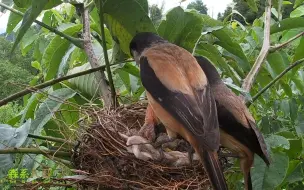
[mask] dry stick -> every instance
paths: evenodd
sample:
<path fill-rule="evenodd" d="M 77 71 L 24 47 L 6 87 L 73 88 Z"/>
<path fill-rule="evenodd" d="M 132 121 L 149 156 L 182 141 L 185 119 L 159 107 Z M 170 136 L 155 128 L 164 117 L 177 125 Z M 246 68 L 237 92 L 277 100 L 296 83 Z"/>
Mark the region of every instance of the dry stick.
<path fill-rule="evenodd" d="M 284 47 L 291 42 L 304 35 L 304 32 L 302 32 L 298 34 L 285 42 L 284 43 L 273 46 L 271 46 L 269 52 L 271 52 L 271 53 L 276 51 L 276 50 L 280 49 Z"/>
<path fill-rule="evenodd" d="M 282 72 L 274 79 L 268 84 L 252 98 L 252 102 L 247 102 L 246 105 L 249 106 L 255 101 L 268 89 L 276 82 L 282 78 L 286 73 L 298 65 L 304 62 L 304 58 L 301 59 L 295 62 L 291 65 L 288 67 Z"/>
<path fill-rule="evenodd" d="M 58 35 L 64 38 L 76 46 L 80 48 L 83 48 L 82 41 L 78 39 L 65 34 L 59 31 L 54 28 L 51 27 L 44 23 L 37 20 L 34 20 L 34 22 L 41 26 Z M 25 14 L 21 12 L 8 6 L 3 3 L 0 2 L 0 7 L 2 7 L 18 15 L 23 17 L 24 15 Z"/>
<path fill-rule="evenodd" d="M 58 83 L 63 81 L 81 76 L 95 72 L 100 70 L 104 70 L 105 68 L 105 66 L 104 65 L 95 68 L 80 72 L 62 77 L 48 81 L 44 83 L 31 87 L 16 93 L 9 96 L 1 100 L 0 101 L 0 107 L 23 96 L 28 94 L 44 88 Z"/>
<path fill-rule="evenodd" d="M 264 38 L 263 45 L 261 50 L 252 68 L 244 80 L 242 87 L 245 91 L 249 92 L 256 77 L 261 67 L 261 66 L 265 59 L 268 54 L 270 46 L 270 34 L 271 14 L 271 0 L 267 0 L 267 4 L 265 10 L 265 19 Z"/>
<path fill-rule="evenodd" d="M 84 45 L 84 49 L 88 57 L 90 64 L 92 68 L 96 68 L 99 66 L 97 57 L 96 56 L 93 50 L 92 41 L 91 43 L 90 27 L 90 23 L 89 12 L 88 8 L 85 8 L 83 4 L 81 4 L 83 11 L 82 10 L 83 24 L 83 31 Z M 101 71 L 95 73 L 96 80 L 99 81 L 99 89 L 101 92 L 104 101 L 105 107 L 109 107 L 112 105 L 111 98 L 111 94 L 109 90 L 109 87 L 106 81 L 106 77 L 103 71 Z"/>
<path fill-rule="evenodd" d="M 71 153 L 62 151 L 52 150 L 43 150 L 36 148 L 8 148 L 6 149 L 2 149 L 0 150 L 0 154 L 13 154 L 20 153 L 37 154 L 48 154 L 54 156 L 59 156 L 70 157 L 71 155 Z"/>
<path fill-rule="evenodd" d="M 108 74 L 108 78 L 111 91 L 112 103 L 113 106 L 116 107 L 116 94 L 114 84 L 110 67 L 110 64 L 107 52 L 106 42 L 104 26 L 104 19 L 103 2 L 100 2 L 99 5 L 99 15 L 101 30 L 102 44 L 104 55 L 105 62 L 107 74 Z"/>

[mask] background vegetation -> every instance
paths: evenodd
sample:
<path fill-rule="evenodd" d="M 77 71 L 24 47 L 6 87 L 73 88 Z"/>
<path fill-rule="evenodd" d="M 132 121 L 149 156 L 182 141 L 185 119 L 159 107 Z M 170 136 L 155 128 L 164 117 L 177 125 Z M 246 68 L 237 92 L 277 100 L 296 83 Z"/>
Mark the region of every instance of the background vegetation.
<path fill-rule="evenodd" d="M 207 7 L 199 1 L 192 2 L 185 10 L 178 6 L 164 14 L 163 7 L 149 6 L 147 0 L 96 0 L 92 1 L 56 0 L 52 1 L 42 0 L 2 0 L 0 6 L 5 10 L 11 11 L 5 35 L 13 35 L 14 43 L 9 42 L 3 38 L 0 39 L 0 107 L 0 151 L 0 178 L 7 179 L 8 170 L 27 168 L 31 177 L 27 180 L 37 180 L 45 184 L 52 178 L 59 178 L 74 174 L 70 166 L 69 150 L 53 157 L 45 152 L 56 150 L 59 145 L 69 149 L 61 142 L 75 142 L 81 121 L 89 118 L 81 110 L 91 106 L 113 106 L 116 98 L 120 104 L 128 104 L 144 98 L 145 94 L 139 78 L 139 71 L 134 61 L 130 60 L 129 43 L 136 32 L 145 31 L 155 32 L 171 42 L 183 47 L 195 55 L 201 55 L 210 59 L 217 68 L 226 84 L 237 93 L 245 97 L 256 120 L 267 141 L 273 162 L 268 169 L 259 157 L 255 157 L 254 167 L 251 172 L 254 189 L 304 189 L 304 82 L 304 73 L 302 63 L 304 56 L 304 7 L 303 0 L 274 1 L 234 0 L 235 4 L 216 20 L 206 15 Z M 242 176 L 237 162 L 228 170 L 226 176 L 231 189 L 242 189 Z M 245 81 L 250 81 L 246 76 L 253 76 L 252 85 L 246 85 Z M 9 188 L 11 184 L 4 182 L 0 188 Z M 292 69 L 284 75 L 280 74 L 288 69 Z M 85 76 L 83 71 L 90 69 Z M 78 78 L 67 77 L 73 74 Z M 273 5 L 270 10 L 269 3 Z"/>

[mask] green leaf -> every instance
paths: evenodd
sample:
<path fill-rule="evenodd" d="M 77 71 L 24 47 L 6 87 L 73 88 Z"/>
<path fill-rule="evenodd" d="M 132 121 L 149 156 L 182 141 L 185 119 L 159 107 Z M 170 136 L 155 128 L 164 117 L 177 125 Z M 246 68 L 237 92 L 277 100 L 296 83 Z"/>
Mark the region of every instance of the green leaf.
<path fill-rule="evenodd" d="M 70 45 L 70 42 L 65 39 L 61 39 L 63 38 L 59 36 L 55 36 L 51 41 L 47 47 L 43 55 L 42 60 L 42 68 L 47 70 L 46 76 L 45 77 L 45 81 L 50 80 L 56 77 L 59 67 L 60 64 Z M 72 36 L 76 34 L 82 29 L 82 25 L 78 24 L 76 25 L 69 25 L 65 27 L 64 33 Z"/>
<path fill-rule="evenodd" d="M 243 51 L 240 45 L 234 40 L 233 40 L 225 30 L 221 29 L 222 30 L 217 30 L 212 32 L 212 34 L 218 38 L 220 40 L 214 43 L 222 47 L 232 54 L 236 56 L 239 59 L 236 59 L 236 60 L 241 68 L 245 71 L 249 71 L 251 67 L 246 56 Z"/>
<path fill-rule="evenodd" d="M 298 136 L 303 137 L 304 137 L 304 118 L 303 114 L 299 114 L 298 117 L 295 127 L 296 131 L 298 135 Z"/>
<path fill-rule="evenodd" d="M 293 63 L 294 62 L 300 59 L 304 58 L 304 37 L 302 37 L 300 41 L 300 43 L 296 49 L 293 59 Z"/>
<path fill-rule="evenodd" d="M 285 5 L 292 5 L 292 2 L 288 1 L 283 1 L 282 4 Z"/>
<path fill-rule="evenodd" d="M 27 8 L 31 5 L 32 5 L 33 0 L 14 0 L 14 2 L 18 7 L 23 8 Z M 49 9 L 54 7 L 62 3 L 62 1 L 60 0 L 48 0 L 48 1 L 45 7 L 43 8 L 45 9 Z"/>
<path fill-rule="evenodd" d="M 166 19 L 162 21 L 158 29 L 158 34 L 167 40 L 188 50 L 188 51 L 192 51 L 193 48 L 196 42 L 200 36 L 202 30 L 203 20 L 200 14 L 195 11 L 185 11 L 180 7 L 176 7 L 169 11 L 166 15 Z"/>
<path fill-rule="evenodd" d="M 90 96 L 92 98 L 97 97 L 101 95 L 101 91 L 99 90 L 99 86 L 94 73 L 89 74 L 85 75 L 75 78 L 67 80 L 76 88 L 86 95 Z M 76 67 L 72 69 L 68 72 L 68 74 L 72 74 L 90 69 L 91 69 L 91 67 L 90 63 L 86 63 L 81 66 Z"/>
<path fill-rule="evenodd" d="M 20 44 L 22 52 L 22 56 L 23 54 L 24 56 L 32 49 L 32 45 L 35 40 L 38 39 L 39 35 L 37 31 L 33 28 L 31 28 L 28 30 L 27 31 L 22 39 Z"/>
<path fill-rule="evenodd" d="M 12 51 L 13 52 L 16 47 L 19 43 L 28 29 L 29 29 L 31 25 L 36 19 L 44 8 L 45 6 L 48 2 L 48 0 L 40 0 L 38 1 L 34 1 L 32 2 L 32 6 L 27 10 L 23 17 L 23 20 L 21 26 L 18 31 L 16 39 L 13 46 Z"/>
<path fill-rule="evenodd" d="M 31 126 L 31 121 L 29 118 L 23 125 L 18 128 L 14 128 L 9 125 L 5 124 L 0 124 L 0 149 L 4 149 L 12 147 L 17 148 L 19 148 L 25 141 L 28 135 L 30 126 Z M 14 163 L 14 158 L 12 154 L 0 154 L 0 166 L 1 164 L 0 171 L 0 179 L 5 176 L 6 176 L 8 170 L 12 168 Z"/>
<path fill-rule="evenodd" d="M 120 46 L 122 50 L 125 54 L 130 54 L 129 45 L 134 35 L 139 32 L 143 32 L 147 31 L 152 32 L 156 32 L 153 24 L 148 15 L 148 5 L 147 0 L 123 0 L 125 1 L 117 0 L 106 1 L 102 0 L 95 0 L 96 7 L 99 9 L 100 7 L 100 3 L 104 3 L 103 7 L 105 22 L 113 37 Z"/>
<path fill-rule="evenodd" d="M 8 34 L 12 32 L 22 19 L 22 16 L 19 15 L 12 12 L 10 12 L 10 13 L 7 24 L 6 33 L 8 33 Z M 17 5 L 14 5 L 13 8 L 23 12 L 26 10 L 24 9 L 22 9 L 15 6 Z"/>
<path fill-rule="evenodd" d="M 292 165 L 292 167 L 290 167 L 289 175 L 287 176 L 286 177 L 286 181 L 290 183 L 294 183 L 300 181 L 298 182 L 302 181 L 303 183 L 304 177 L 304 166 L 303 162 L 297 161 L 291 161 L 289 165 Z"/>
<path fill-rule="evenodd" d="M 245 0 L 251 9 L 255 12 L 259 11 L 258 10 L 255 0 Z"/>
<path fill-rule="evenodd" d="M 274 34 L 278 32 L 295 28 L 299 28 L 304 27 L 304 18 L 302 17 L 296 17 L 294 18 L 290 18 L 284 19 L 281 21 L 277 23 L 272 25 L 271 28 L 271 34 Z"/>
<path fill-rule="evenodd" d="M 304 15 L 304 5 L 302 6 L 301 6 L 297 8 L 290 13 L 290 17 L 292 18 L 296 17 L 300 17 Z"/>
<path fill-rule="evenodd" d="M 39 62 L 37 61 L 33 61 L 32 63 L 31 61 L 31 66 L 35 68 L 36 68 L 36 69 L 41 71 L 41 66 Z"/>
<path fill-rule="evenodd" d="M 58 110 L 59 108 L 63 103 L 65 101 L 68 99 L 73 97 L 76 93 L 76 92 L 70 89 L 66 88 L 62 88 L 54 91 L 50 93 L 48 97 L 39 107 L 35 114 L 35 118 L 32 123 L 30 129 L 30 133 L 38 135 L 40 135 L 42 129 L 47 122 L 51 119 L 54 112 Z"/>
<path fill-rule="evenodd" d="M 286 175 L 288 169 L 289 163 L 289 157 L 284 154 L 280 152 L 276 152 L 271 155 L 272 161 L 272 162 L 269 167 L 267 167 L 263 160 L 255 154 L 254 163 L 254 167 L 251 171 L 253 189 L 258 190 L 272 190 L 274 189 L 282 183 Z"/>
<path fill-rule="evenodd" d="M 272 135 L 268 137 L 267 136 L 266 141 L 269 146 L 269 147 L 274 148 L 279 148 L 288 149 L 286 150 L 290 149 L 290 144 L 289 142 L 285 137 L 277 135 Z"/>
<path fill-rule="evenodd" d="M 292 8 L 295 8 L 302 4 L 304 1 L 304 0 L 295 0 L 294 7 Z"/>

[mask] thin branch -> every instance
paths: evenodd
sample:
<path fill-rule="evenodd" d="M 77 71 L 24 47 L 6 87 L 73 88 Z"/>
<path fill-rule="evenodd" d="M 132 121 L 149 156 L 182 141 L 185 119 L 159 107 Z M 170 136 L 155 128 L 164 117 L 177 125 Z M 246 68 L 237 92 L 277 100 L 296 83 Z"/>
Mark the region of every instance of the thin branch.
<path fill-rule="evenodd" d="M 51 80 L 41 84 L 31 87 L 16 93 L 9 96 L 1 100 L 0 101 L 0 107 L 8 103 L 9 102 L 13 101 L 30 93 L 48 87 L 66 80 L 74 78 L 88 74 L 101 70 L 103 70 L 105 69 L 105 65 L 104 65 L 102 66 L 101 66 L 84 71 L 69 75 L 55 79 Z M 118 62 L 117 64 L 119 64 Z"/>
<path fill-rule="evenodd" d="M 269 52 L 273 52 L 277 51 L 277 50 L 282 48 L 284 47 L 293 41 L 304 35 L 304 32 L 302 32 L 300 33 L 295 36 L 291 38 L 285 42 L 284 43 L 273 46 L 271 46 Z"/>
<path fill-rule="evenodd" d="M 70 157 L 71 155 L 71 153 L 62 151 L 52 150 L 42 150 L 38 148 L 8 148 L 6 149 L 2 149 L 0 150 L 0 154 L 14 154 L 19 153 L 36 154 L 41 154 L 46 155 L 57 156 Z"/>
<path fill-rule="evenodd" d="M 289 71 L 298 65 L 304 62 L 304 58 L 301 59 L 295 62 L 288 67 L 282 72 L 274 79 L 268 84 L 260 91 L 253 97 L 251 102 L 247 102 L 246 105 L 249 106 L 255 101 L 267 90 L 279 80 Z"/>
<path fill-rule="evenodd" d="M 41 136 L 32 134 L 28 134 L 28 137 L 38 139 L 50 141 L 59 143 L 63 143 L 67 144 L 65 143 L 69 144 L 74 145 L 74 143 L 69 141 L 65 139 L 59 138 L 48 136 Z"/>
<path fill-rule="evenodd" d="M 267 0 L 265 10 L 265 20 L 264 35 L 264 39 L 262 48 L 252 68 L 244 80 L 242 87 L 245 91 L 249 92 L 256 77 L 261 67 L 261 66 L 269 52 L 270 44 L 270 34 L 271 14 L 271 0 Z"/>
<path fill-rule="evenodd" d="M 80 40 L 71 36 L 65 34 L 59 31 L 54 28 L 51 27 L 44 23 L 37 20 L 34 20 L 34 22 L 41 26 L 58 35 L 64 38 L 76 46 L 82 49 L 83 49 L 82 40 Z M 24 15 L 25 14 L 21 12 L 8 6 L 3 3 L 0 2 L 0 6 L 18 15 L 23 17 Z"/>
<path fill-rule="evenodd" d="M 101 1 L 99 4 L 99 14 L 101 30 L 102 43 L 104 55 L 105 62 L 107 74 L 108 74 L 108 78 L 111 91 L 112 103 L 112 104 L 115 108 L 116 104 L 116 94 L 114 85 L 111 71 L 110 66 L 110 64 L 107 52 L 106 42 L 104 26 L 103 4 Z"/>
<path fill-rule="evenodd" d="M 92 68 L 96 68 L 99 66 L 97 57 L 96 56 L 93 50 L 93 49 L 90 32 L 90 21 L 88 8 L 84 8 L 84 4 L 80 4 L 82 10 L 83 24 L 83 31 L 84 45 L 84 49 L 87 55 Z M 95 73 L 96 80 L 99 81 L 99 89 L 101 92 L 104 102 L 105 107 L 110 107 L 113 105 L 111 99 L 111 94 L 109 90 L 109 87 L 106 81 L 106 77 L 103 70 Z"/>

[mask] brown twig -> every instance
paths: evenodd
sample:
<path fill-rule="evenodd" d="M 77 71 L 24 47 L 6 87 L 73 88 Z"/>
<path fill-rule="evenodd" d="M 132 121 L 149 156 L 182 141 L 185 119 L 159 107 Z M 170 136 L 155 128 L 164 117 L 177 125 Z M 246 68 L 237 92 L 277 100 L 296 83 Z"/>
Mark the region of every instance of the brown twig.
<path fill-rule="evenodd" d="M 0 101 L 0 106 L 2 106 L 6 104 L 30 93 L 33 92 L 37 91 L 37 90 L 45 88 L 66 80 L 74 78 L 88 74 L 101 70 L 103 70 L 105 69 L 105 65 L 90 69 L 80 72 L 62 77 L 48 81 L 44 83 L 37 85 L 34 86 L 21 91 L 11 95 L 1 100 Z"/>
<path fill-rule="evenodd" d="M 274 79 L 269 83 L 260 91 L 253 97 L 251 102 L 247 102 L 246 105 L 249 106 L 255 101 L 268 89 L 284 76 L 286 73 L 298 65 L 304 62 L 304 58 L 301 59 L 295 62 L 288 67 L 282 72 Z"/>
<path fill-rule="evenodd" d="M 80 4 L 82 11 L 83 23 L 83 31 L 84 45 L 84 49 L 86 53 L 92 68 L 96 68 L 100 66 L 98 62 L 98 60 L 93 50 L 91 39 L 90 30 L 90 25 L 89 10 L 82 4 Z M 106 77 L 103 70 L 95 73 L 96 80 L 99 81 L 99 89 L 101 92 L 104 102 L 105 107 L 109 107 L 112 106 L 111 93 L 109 90 L 109 87 L 106 81 Z"/>
<path fill-rule="evenodd" d="M 302 32 L 300 33 L 295 36 L 291 38 L 285 42 L 284 43 L 273 46 L 270 47 L 269 52 L 271 53 L 277 51 L 277 50 L 282 48 L 284 47 L 293 41 L 304 35 L 304 32 Z"/>
<path fill-rule="evenodd" d="M 244 80 L 242 87 L 245 91 L 249 92 L 256 77 L 261 67 L 261 66 L 269 52 L 270 44 L 270 34 L 271 14 L 271 0 L 267 0 L 265 10 L 265 20 L 264 35 L 264 39 L 262 48 L 252 68 Z"/>

